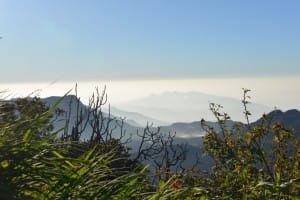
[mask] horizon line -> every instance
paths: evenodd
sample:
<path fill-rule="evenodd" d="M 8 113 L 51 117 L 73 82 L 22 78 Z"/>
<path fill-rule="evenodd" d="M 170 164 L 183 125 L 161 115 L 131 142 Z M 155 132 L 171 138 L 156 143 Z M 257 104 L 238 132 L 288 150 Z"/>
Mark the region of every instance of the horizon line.
<path fill-rule="evenodd" d="M 91 79 L 86 79 L 70 80 L 66 79 L 42 80 L 31 80 L 9 81 L 1 81 L 0 79 L 0 84 L 12 84 L 29 83 L 33 83 L 31 84 L 38 83 L 49 83 L 49 85 L 52 85 L 56 83 L 68 83 L 75 82 L 73 83 L 81 82 L 85 82 L 83 83 L 90 82 L 122 82 L 143 81 L 174 81 L 178 80 L 187 81 L 199 80 L 218 79 L 244 79 L 242 78 L 250 79 L 259 78 L 257 79 L 266 78 L 283 78 L 300 77 L 300 74 L 285 74 L 281 75 L 275 74 L 268 75 L 264 74 L 261 74 L 257 75 L 220 75 L 214 76 L 182 77 L 168 77 L 162 78 L 164 77 L 132 78 L 120 78 L 122 79 L 115 78 L 107 79 L 109 78 Z"/>

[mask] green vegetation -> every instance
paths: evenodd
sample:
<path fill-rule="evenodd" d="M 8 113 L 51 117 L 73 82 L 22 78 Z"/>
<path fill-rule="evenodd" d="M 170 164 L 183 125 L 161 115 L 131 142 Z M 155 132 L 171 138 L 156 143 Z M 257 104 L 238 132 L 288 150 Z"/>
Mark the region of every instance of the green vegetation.
<path fill-rule="evenodd" d="M 125 168 L 117 163 L 127 163 L 128 157 L 122 152 L 125 150 L 117 147 L 120 146 L 116 140 L 111 140 L 111 150 L 103 151 L 101 144 L 96 144 L 89 146 L 85 143 L 60 142 L 56 135 L 58 131 L 52 133 L 49 123 L 52 115 L 59 101 L 55 106 L 48 109 L 42 105 L 38 98 L 31 99 L 19 99 L 12 103 L 5 103 L 1 105 L 1 116 L 0 159 L 1 163 L 0 168 L 0 193 L 1 199 L 96 199 L 125 199 L 129 197 L 136 198 L 143 195 L 143 190 L 147 191 L 144 182 L 144 169 L 132 166 Z M 26 104 L 19 104 L 20 100 Z M 138 188 L 134 185 L 139 182 Z"/>
<path fill-rule="evenodd" d="M 201 169 L 187 168 L 179 172 L 173 172 L 169 169 L 161 169 L 161 174 L 156 177 L 164 177 L 151 184 L 152 173 L 136 159 L 132 159 L 121 140 L 123 133 L 119 139 L 111 137 L 108 127 L 112 120 L 106 120 L 106 129 L 97 127 L 97 120 L 103 119 L 100 107 L 106 102 L 101 95 L 94 96 L 90 112 L 95 114 L 91 123 L 95 127 L 91 139 L 87 141 L 80 141 L 81 128 L 86 124 L 81 117 L 77 119 L 70 135 L 65 129 L 55 130 L 52 123 L 53 119 L 63 113 L 57 107 L 64 97 L 53 106 L 49 108 L 42 103 L 39 98 L 21 98 L 14 101 L 1 101 L 0 109 L 0 199 L 149 199 L 153 200 L 162 199 L 299 199 L 300 193 L 300 141 L 295 138 L 293 130 L 288 129 L 279 123 L 272 124 L 270 117 L 264 114 L 259 125 L 251 126 L 247 117 L 251 114 L 247 109 L 249 90 L 244 90 L 243 104 L 245 109 L 246 124 L 238 123 L 231 127 L 226 127 L 226 122 L 230 119 L 227 114 L 221 112 L 221 106 L 216 104 L 210 104 L 210 109 L 216 118 L 221 130 L 217 132 L 214 128 L 208 126 L 203 119 L 201 122 L 207 133 L 203 140 L 205 154 L 212 158 L 213 166 L 211 170 L 206 172 Z M 63 137 L 58 137 L 58 133 L 64 131 Z M 101 130 L 106 130 L 104 138 Z M 163 142 L 163 144 L 172 145 L 172 143 Z"/>

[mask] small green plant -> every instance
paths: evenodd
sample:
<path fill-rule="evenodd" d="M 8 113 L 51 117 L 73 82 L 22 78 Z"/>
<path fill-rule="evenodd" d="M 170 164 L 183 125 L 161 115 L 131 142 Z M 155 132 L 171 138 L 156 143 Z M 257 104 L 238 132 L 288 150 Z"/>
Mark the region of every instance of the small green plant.
<path fill-rule="evenodd" d="M 254 125 L 249 123 L 249 115 L 251 115 L 247 108 L 249 103 L 248 89 L 244 89 L 243 98 L 244 111 L 246 122 L 245 124 L 237 123 L 232 127 L 228 128 L 226 125 L 229 118 L 228 114 L 220 112 L 221 106 L 216 104 L 210 104 L 210 109 L 216 118 L 222 132 L 217 132 L 211 127 L 207 126 L 203 119 L 202 124 L 207 133 L 204 138 L 204 145 L 206 153 L 213 158 L 214 164 L 209 177 L 206 178 L 206 182 L 207 194 L 209 198 L 228 199 L 297 199 L 300 195 L 300 170 L 299 166 L 300 158 L 300 150 L 299 141 L 295 138 L 293 130 L 287 128 L 283 125 L 277 122 L 272 124 L 272 118 L 264 114 L 258 124 Z"/>

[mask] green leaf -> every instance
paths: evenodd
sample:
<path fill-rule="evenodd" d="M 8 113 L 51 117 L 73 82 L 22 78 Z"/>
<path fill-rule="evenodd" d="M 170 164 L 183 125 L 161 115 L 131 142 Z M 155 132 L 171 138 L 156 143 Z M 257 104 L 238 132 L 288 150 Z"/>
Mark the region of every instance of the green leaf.
<path fill-rule="evenodd" d="M 1 162 L 2 169 L 3 168 L 7 168 L 9 165 L 9 161 L 7 160 L 5 160 Z"/>
<path fill-rule="evenodd" d="M 64 157 L 58 152 L 54 150 L 51 152 L 57 157 L 63 159 Z"/>
<path fill-rule="evenodd" d="M 160 180 L 159 183 L 159 188 L 161 188 L 165 187 L 165 182 L 162 180 Z"/>
<path fill-rule="evenodd" d="M 23 142 L 25 142 L 25 143 L 29 141 L 31 134 L 31 129 L 30 129 L 28 130 L 27 130 L 23 137 Z"/>
<path fill-rule="evenodd" d="M 276 173 L 276 182 L 279 183 L 281 179 L 281 175 L 278 171 L 278 173 Z"/>
<path fill-rule="evenodd" d="M 149 200 L 158 200 L 160 196 L 161 195 L 157 193 L 152 196 L 151 197 Z"/>
<path fill-rule="evenodd" d="M 52 150 L 52 153 L 57 157 L 64 160 L 65 163 L 69 165 L 73 170 L 75 167 L 70 161 L 66 160 L 64 156 L 63 156 L 58 152 L 54 150 Z"/>
<path fill-rule="evenodd" d="M 89 159 L 91 156 L 95 151 L 97 147 L 97 145 L 95 145 L 87 154 L 84 158 L 85 161 L 89 160 Z"/>

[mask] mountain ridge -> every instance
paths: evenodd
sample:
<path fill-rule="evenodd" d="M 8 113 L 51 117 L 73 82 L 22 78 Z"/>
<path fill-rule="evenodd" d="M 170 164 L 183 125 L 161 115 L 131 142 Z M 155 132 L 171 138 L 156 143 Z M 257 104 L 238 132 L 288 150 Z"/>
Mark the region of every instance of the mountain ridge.
<path fill-rule="evenodd" d="M 243 107 L 242 100 L 230 97 L 220 96 L 198 92 L 190 91 L 192 92 L 177 92 L 179 91 L 172 92 L 168 91 L 163 93 L 150 95 L 136 100 L 129 101 L 125 103 L 121 103 L 116 105 L 119 109 L 125 109 L 135 112 L 142 113 L 153 118 L 160 119 L 166 121 L 170 123 L 177 122 L 190 122 L 194 121 L 198 119 L 201 120 L 202 118 L 206 119 L 210 121 L 214 120 L 213 116 L 209 108 L 209 103 L 215 103 L 219 104 L 223 106 L 223 110 L 229 114 L 234 121 L 239 121 L 244 118 L 243 113 Z M 250 117 L 251 121 L 255 121 L 259 117 L 261 116 L 256 113 L 269 112 L 273 109 L 265 105 L 256 103 L 251 103 L 249 105 L 249 109 L 254 115 Z"/>
<path fill-rule="evenodd" d="M 201 127 L 200 120 L 195 120 L 191 122 L 174 122 L 167 125 L 158 125 L 153 122 L 153 125 L 155 127 L 161 127 L 161 130 L 165 132 L 170 132 L 168 131 L 176 132 L 178 137 L 195 137 L 203 135 L 203 131 Z M 300 130 L 300 111 L 296 109 L 291 109 L 286 111 L 276 110 L 270 111 L 267 115 L 274 118 L 273 120 L 278 121 L 282 121 L 286 125 L 295 129 Z M 131 130 L 141 128 L 139 129 L 145 128 L 146 124 L 144 126 L 134 121 L 127 121 L 133 119 L 129 118 L 125 119 L 126 127 Z M 63 100 L 59 106 L 59 108 L 64 108 L 64 110 L 69 109 L 69 101 L 73 99 L 75 103 L 76 96 L 72 95 L 67 95 Z M 49 105 L 53 105 L 57 100 L 62 97 L 56 96 L 50 96 L 52 97 L 43 98 L 42 101 Z M 135 113 L 136 117 L 141 116 L 146 117 L 142 114 L 138 113 L 119 110 L 124 114 L 128 113 L 130 114 Z M 122 116 L 114 114 L 116 110 L 113 106 L 111 110 L 111 115 L 117 117 L 128 117 L 126 116 Z M 260 113 L 260 117 L 250 124 L 253 125 L 258 124 L 261 120 L 262 113 Z M 208 121 L 210 125 L 216 128 L 216 123 Z M 80 101 L 79 101 L 80 107 L 87 107 Z M 71 111 L 75 112 L 74 108 L 76 108 L 75 104 L 71 107 Z M 235 121 L 230 121 L 229 122 L 231 126 Z M 151 117 L 144 119 L 152 119 Z M 148 121 L 150 125 L 152 122 Z M 106 112 L 105 115 L 109 115 Z"/>

